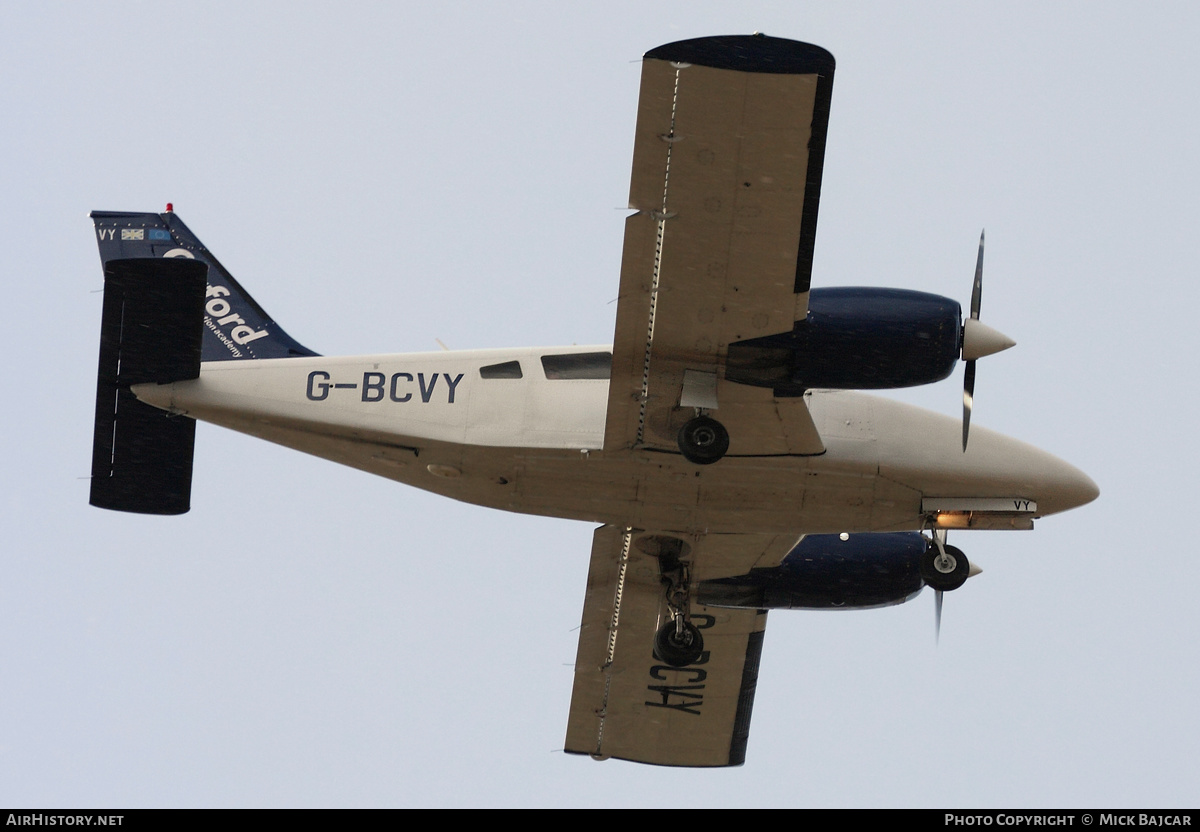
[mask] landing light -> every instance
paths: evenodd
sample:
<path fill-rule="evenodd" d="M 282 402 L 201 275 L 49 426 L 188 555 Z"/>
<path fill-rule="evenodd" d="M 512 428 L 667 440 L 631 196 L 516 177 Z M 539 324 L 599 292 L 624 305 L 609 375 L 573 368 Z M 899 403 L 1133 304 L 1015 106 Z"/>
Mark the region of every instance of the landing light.
<path fill-rule="evenodd" d="M 1034 516 L 1032 512 L 1001 511 L 949 510 L 945 511 L 934 511 L 931 515 L 932 526 L 937 529 L 980 529 L 1003 530 L 1031 530 L 1034 526 Z"/>
<path fill-rule="evenodd" d="M 961 529 L 969 527 L 971 515 L 967 512 L 942 512 L 935 515 L 935 525 L 940 528 L 957 528 Z"/>

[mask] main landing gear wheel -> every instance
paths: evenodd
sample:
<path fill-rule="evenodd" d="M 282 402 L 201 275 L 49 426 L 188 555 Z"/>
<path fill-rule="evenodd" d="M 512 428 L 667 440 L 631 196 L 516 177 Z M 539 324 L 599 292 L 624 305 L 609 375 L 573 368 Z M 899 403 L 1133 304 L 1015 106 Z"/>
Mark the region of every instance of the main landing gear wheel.
<path fill-rule="evenodd" d="M 701 465 L 711 464 L 721 459 L 728 452 L 729 438 L 727 430 L 718 421 L 706 416 L 697 416 L 684 424 L 679 431 L 677 439 L 681 453 L 690 462 Z"/>
<path fill-rule="evenodd" d="M 674 667 L 685 667 L 694 663 L 700 659 L 704 648 L 702 635 L 698 629 L 689 622 L 682 622 L 682 629 L 674 620 L 668 622 L 657 631 L 654 642 L 654 651 L 656 656 L 665 663 Z"/>
<path fill-rule="evenodd" d="M 944 554 L 936 545 L 931 544 L 922 556 L 920 563 L 920 575 L 926 584 L 937 591 L 952 591 L 962 586 L 970 574 L 970 565 L 964 553 L 955 546 L 944 545 Z"/>

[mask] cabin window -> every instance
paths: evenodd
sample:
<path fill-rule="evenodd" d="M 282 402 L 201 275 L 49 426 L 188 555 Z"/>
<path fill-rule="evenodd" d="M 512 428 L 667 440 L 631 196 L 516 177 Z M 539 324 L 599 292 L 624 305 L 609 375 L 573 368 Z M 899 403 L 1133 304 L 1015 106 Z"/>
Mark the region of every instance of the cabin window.
<path fill-rule="evenodd" d="M 598 352 L 596 353 L 579 353 L 542 356 L 541 360 L 547 379 L 555 380 L 576 379 L 609 379 L 611 374 L 612 354 L 608 352 Z"/>
<path fill-rule="evenodd" d="M 480 368 L 480 375 L 482 379 L 521 379 L 523 376 L 520 363 L 514 360 L 502 363 L 486 366 Z"/>

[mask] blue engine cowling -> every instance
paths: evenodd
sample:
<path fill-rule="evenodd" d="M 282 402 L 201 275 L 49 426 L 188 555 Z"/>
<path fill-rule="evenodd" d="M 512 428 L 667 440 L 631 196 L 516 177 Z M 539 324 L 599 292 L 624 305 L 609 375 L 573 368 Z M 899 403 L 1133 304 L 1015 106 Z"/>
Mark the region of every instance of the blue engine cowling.
<path fill-rule="evenodd" d="M 768 609 L 818 609 L 882 607 L 902 603 L 914 597 L 924 585 L 919 573 L 919 562 L 928 545 L 927 539 L 917 532 L 851 534 L 845 541 L 838 535 L 808 535 L 775 567 L 755 569 L 746 575 L 700 582 L 696 597 L 701 604 L 716 606 Z"/>
<path fill-rule="evenodd" d="M 869 390 L 908 387 L 940 381 L 952 373 L 961 351 L 961 307 L 955 300 L 932 294 L 901 289 L 850 287 L 811 290 L 807 318 L 796 322 L 791 331 L 732 343 L 729 347 L 725 378 L 735 382 L 774 389 L 776 396 L 795 396 L 810 388 Z"/>

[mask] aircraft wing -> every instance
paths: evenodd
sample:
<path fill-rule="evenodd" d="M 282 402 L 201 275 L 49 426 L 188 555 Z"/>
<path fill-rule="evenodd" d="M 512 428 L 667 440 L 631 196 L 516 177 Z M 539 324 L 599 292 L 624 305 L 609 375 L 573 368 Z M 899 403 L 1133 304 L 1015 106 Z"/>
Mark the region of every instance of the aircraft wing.
<path fill-rule="evenodd" d="M 629 205 L 638 212 L 627 219 L 604 449 L 640 448 L 676 449 L 676 432 L 698 407 L 715 408 L 731 436 L 730 455 L 812 454 L 824 450 L 802 399 L 775 399 L 771 390 L 734 384 L 722 377 L 729 343 L 788 331 L 806 315 L 834 62 L 831 54 L 813 45 L 756 35 L 703 38 L 665 45 L 646 54 L 643 66 Z"/>
<path fill-rule="evenodd" d="M 656 540 L 683 538 L 604 525 L 595 531 L 575 671 L 575 676 L 565 748 L 567 752 L 665 765 L 710 767 L 740 765 L 744 760 L 766 619 L 766 610 L 713 608 L 692 603 L 692 621 L 702 632 L 705 650 L 697 662 L 684 668 L 671 667 L 653 656 L 654 633 L 670 618 L 657 557 L 653 553 Z M 747 573 L 757 563 L 777 563 L 795 543 L 794 535 L 702 535 L 684 540 L 694 564 L 693 580 Z"/>

